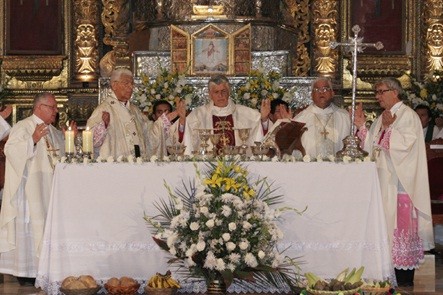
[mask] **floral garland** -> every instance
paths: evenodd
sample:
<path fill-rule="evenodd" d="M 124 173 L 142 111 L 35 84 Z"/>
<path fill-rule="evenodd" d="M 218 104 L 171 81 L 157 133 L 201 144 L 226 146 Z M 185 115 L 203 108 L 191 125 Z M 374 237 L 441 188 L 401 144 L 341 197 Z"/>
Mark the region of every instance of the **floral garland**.
<path fill-rule="evenodd" d="M 438 72 L 438 71 L 429 76 L 426 78 L 426 82 L 423 83 L 418 81 L 413 77 L 411 77 L 411 83 L 412 81 L 411 89 L 406 91 L 408 101 L 409 101 L 413 108 L 421 104 L 429 106 L 434 117 L 435 118 L 439 117 L 443 117 L 443 72 Z"/>
<path fill-rule="evenodd" d="M 280 84 L 281 74 L 276 71 L 270 71 L 266 74 L 260 70 L 252 70 L 246 80 L 246 81 L 239 82 L 234 88 L 234 102 L 256 109 L 260 109 L 262 100 L 267 99 L 273 100 L 276 99 L 281 99 L 289 103 L 292 101 L 293 95 L 290 91 L 284 88 Z"/>
<path fill-rule="evenodd" d="M 144 112 L 152 113 L 152 108 L 155 101 L 160 100 L 165 100 L 174 105 L 177 99 L 184 100 L 188 107 L 194 105 L 199 99 L 196 94 L 196 90 L 193 85 L 186 83 L 185 76 L 184 74 L 180 74 L 176 72 L 173 73 L 164 68 L 161 68 L 159 74 L 154 78 L 149 77 L 146 73 L 142 73 L 140 77 L 141 81 L 135 90 L 132 102 L 140 108 Z"/>
<path fill-rule="evenodd" d="M 283 237 L 283 233 L 278 227 L 276 223 L 282 212 L 289 208 L 272 209 L 272 206 L 282 202 L 282 196 L 277 196 L 265 179 L 259 179 L 252 185 L 248 178 L 248 171 L 237 162 L 218 161 L 217 163 L 208 163 L 208 171 L 202 174 L 197 170 L 196 182 L 183 190 L 174 192 L 166 185 L 169 192 L 169 200 L 156 203 L 159 214 L 153 217 L 145 216 L 145 219 L 153 229 L 154 240 L 160 247 L 175 257 L 169 261 L 187 269 L 192 277 L 203 278 L 209 283 L 214 280 L 223 280 L 228 288 L 235 278 L 241 280 L 254 281 L 278 287 L 275 282 L 286 284 L 291 288 L 295 288 L 299 277 L 290 265 L 296 266 L 293 260 L 284 256 L 277 249 L 277 244 Z"/>

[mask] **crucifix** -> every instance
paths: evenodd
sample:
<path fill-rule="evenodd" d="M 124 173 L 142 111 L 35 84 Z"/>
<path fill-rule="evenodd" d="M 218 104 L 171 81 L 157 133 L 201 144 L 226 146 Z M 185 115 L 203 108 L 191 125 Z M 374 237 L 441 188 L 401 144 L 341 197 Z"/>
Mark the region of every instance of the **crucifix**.
<path fill-rule="evenodd" d="M 351 134 L 344 139 L 344 148 L 336 154 L 338 157 L 349 156 L 354 159 L 358 157 L 365 156 L 367 153 L 363 151 L 359 148 L 359 139 L 355 135 L 355 128 L 354 124 L 355 114 L 356 90 L 357 78 L 357 52 L 363 52 L 364 49 L 368 47 L 373 47 L 379 50 L 383 48 L 383 44 L 381 42 L 371 43 L 363 43 L 363 37 L 359 37 L 358 35 L 361 30 L 359 26 L 357 24 L 351 28 L 354 33 L 354 37 L 349 37 L 348 42 L 338 43 L 340 42 L 331 42 L 330 47 L 334 49 L 339 46 L 346 48 L 351 53 L 352 57 L 352 76 L 352 91 L 351 114 Z"/>

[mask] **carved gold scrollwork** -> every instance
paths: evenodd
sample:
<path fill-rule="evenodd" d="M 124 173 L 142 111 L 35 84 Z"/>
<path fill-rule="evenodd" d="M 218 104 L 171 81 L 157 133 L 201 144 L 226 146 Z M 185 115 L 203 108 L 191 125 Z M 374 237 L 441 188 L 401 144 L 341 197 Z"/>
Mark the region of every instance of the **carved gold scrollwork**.
<path fill-rule="evenodd" d="M 427 46 L 426 55 L 426 69 L 430 72 L 438 70 L 443 70 L 443 2 L 440 0 L 427 0 L 424 4 L 426 32 L 426 48 Z"/>
<path fill-rule="evenodd" d="M 330 42 L 337 40 L 337 22 L 338 14 L 337 7 L 338 3 L 334 0 L 315 0 L 313 4 L 312 12 L 314 16 L 313 23 L 315 35 L 315 41 L 314 39 L 315 49 L 314 56 L 316 64 L 315 63 L 315 68 L 318 73 L 324 76 L 331 76 L 335 73 L 337 65 L 337 58 L 338 56 L 336 50 L 332 50 L 330 47 Z"/>
<path fill-rule="evenodd" d="M 307 45 L 310 40 L 309 31 L 309 0 L 294 0 L 292 1 L 287 1 L 288 9 L 290 13 L 294 20 L 294 25 L 298 31 L 298 36 L 296 52 L 297 52 L 297 59 L 293 63 L 293 69 L 292 73 L 296 76 L 308 76 L 310 68 L 310 58 L 308 49 Z"/>
<path fill-rule="evenodd" d="M 67 57 L 63 56 L 4 56 L 3 58 L 2 67 L 6 74 L 19 80 L 24 81 L 46 81 L 51 79 L 56 76 L 60 75 L 63 68 L 63 60 Z"/>
<path fill-rule="evenodd" d="M 80 80 L 85 81 L 93 80 L 96 76 L 98 56 L 96 34 L 95 27 L 91 24 L 83 24 L 77 27 L 77 38 L 75 42 L 76 50 L 76 75 Z"/>
<path fill-rule="evenodd" d="M 96 78 L 98 73 L 98 34 L 96 30 L 98 13 L 97 1 L 93 0 L 79 0 L 74 2 L 74 10 L 76 30 L 75 49 L 74 51 L 76 68 L 75 77 L 82 81 L 90 81 Z"/>
<path fill-rule="evenodd" d="M 127 37 L 130 32 L 130 0 L 102 0 L 103 5 L 103 9 L 101 17 L 105 30 L 105 34 L 103 41 L 105 44 L 113 46 L 113 49 L 116 62 L 116 66 L 121 66 L 130 67 L 130 59 L 128 49 Z"/>

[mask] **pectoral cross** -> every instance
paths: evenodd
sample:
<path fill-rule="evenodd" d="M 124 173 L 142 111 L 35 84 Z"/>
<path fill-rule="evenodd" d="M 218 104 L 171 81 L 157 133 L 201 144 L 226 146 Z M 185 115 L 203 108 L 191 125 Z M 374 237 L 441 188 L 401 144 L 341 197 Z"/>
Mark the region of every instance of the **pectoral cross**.
<path fill-rule="evenodd" d="M 319 133 L 322 135 L 323 135 L 323 139 L 326 140 L 327 139 L 327 135 L 330 133 L 327 131 L 326 132 L 326 128 L 323 128 L 323 131 Z"/>
<path fill-rule="evenodd" d="M 352 85 L 352 96 L 351 117 L 351 121 L 354 122 L 355 116 L 356 86 L 357 80 L 357 52 L 363 52 L 364 49 L 368 47 L 373 47 L 379 50 L 383 48 L 383 44 L 381 42 L 371 43 L 363 43 L 363 37 L 358 37 L 358 35 L 361 30 L 359 26 L 357 24 L 351 28 L 354 33 L 354 37 L 349 37 L 348 42 L 341 43 L 337 42 L 331 42 L 330 45 L 331 48 L 335 48 L 338 46 L 344 47 L 350 51 L 352 55 L 353 72 Z M 351 125 L 351 136 L 354 136 L 355 132 L 355 126 L 352 122 Z"/>

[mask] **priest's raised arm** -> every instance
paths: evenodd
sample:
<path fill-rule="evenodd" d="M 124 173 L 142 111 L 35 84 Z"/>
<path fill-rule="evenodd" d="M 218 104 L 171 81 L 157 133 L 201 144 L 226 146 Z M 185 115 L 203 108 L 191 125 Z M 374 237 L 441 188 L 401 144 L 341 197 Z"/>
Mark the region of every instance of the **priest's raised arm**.
<path fill-rule="evenodd" d="M 94 146 L 99 156 L 106 158 L 110 156 L 116 158 L 120 156 L 127 157 L 131 155 L 135 157 L 150 157 L 150 152 L 148 148 L 147 136 L 149 127 L 149 123 L 147 117 L 141 112 L 137 106 L 133 105 L 130 101 L 132 94 L 134 85 L 132 72 L 123 68 L 118 68 L 112 72 L 110 79 L 111 81 L 111 92 L 94 111 L 87 122 L 87 126 L 93 130 Z M 109 114 L 109 119 L 104 119 L 105 114 Z"/>

